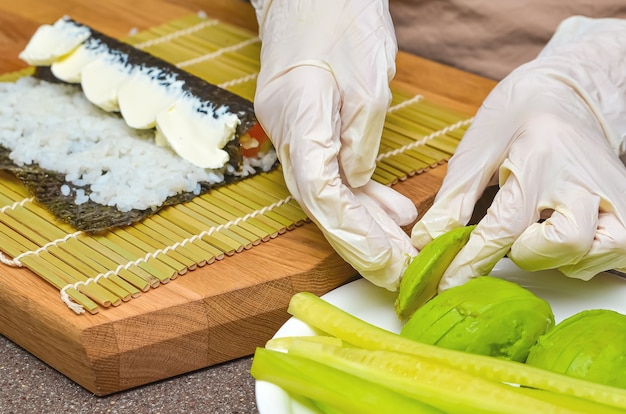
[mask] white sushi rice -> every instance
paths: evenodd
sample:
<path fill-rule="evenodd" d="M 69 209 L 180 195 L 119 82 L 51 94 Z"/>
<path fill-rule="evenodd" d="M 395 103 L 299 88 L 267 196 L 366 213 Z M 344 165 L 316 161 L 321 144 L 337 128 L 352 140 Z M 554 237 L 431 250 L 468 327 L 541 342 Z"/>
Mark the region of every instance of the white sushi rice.
<path fill-rule="evenodd" d="M 178 156 L 169 149 L 154 145 L 154 130 L 136 130 L 128 127 L 118 114 L 107 113 L 88 102 L 78 87 L 61 84 L 53 84 L 30 77 L 24 77 L 13 83 L 0 83 L 0 144 L 11 151 L 10 159 L 19 166 L 36 164 L 43 168 L 64 174 L 69 185 L 64 186 L 59 190 L 64 194 L 73 196 L 77 204 L 85 203 L 88 199 L 100 204 L 117 207 L 120 211 L 139 210 L 159 207 L 168 197 L 184 192 L 200 192 L 200 182 L 216 183 L 223 182 L 225 173 L 221 170 L 207 170 L 196 166 Z M 257 162 L 265 168 L 275 161 L 275 153 Z M 245 175 L 254 172 L 247 166 L 241 174 Z M 75 187 L 85 187 L 90 191 L 84 191 Z"/>

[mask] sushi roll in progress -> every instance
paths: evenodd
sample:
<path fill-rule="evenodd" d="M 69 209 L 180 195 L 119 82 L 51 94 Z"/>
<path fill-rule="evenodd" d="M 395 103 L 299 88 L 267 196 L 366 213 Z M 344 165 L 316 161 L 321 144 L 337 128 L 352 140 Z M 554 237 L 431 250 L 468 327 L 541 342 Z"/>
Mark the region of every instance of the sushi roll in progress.
<path fill-rule="evenodd" d="M 50 72 L 56 79 L 66 82 L 80 84 L 85 95 L 90 102 L 109 112 L 119 111 L 128 125 L 134 128 L 156 128 L 162 145 L 168 145 L 180 156 L 202 168 L 219 168 L 232 161 L 236 167 L 241 161 L 238 152 L 225 147 L 238 144 L 238 139 L 252 130 L 257 123 L 252 102 L 190 74 L 165 61 L 94 30 L 67 17 L 63 17 L 53 24 L 39 27 L 19 57 L 31 65 L 49 68 Z M 257 139 L 266 139 L 259 135 L 259 130 L 255 129 Z"/>
<path fill-rule="evenodd" d="M 40 26 L 20 55 L 23 60 L 36 67 L 36 73 L 9 84 L 0 84 L 0 96 L 5 104 L 0 109 L 0 168 L 14 171 L 39 201 L 58 217 L 80 230 L 97 231 L 133 223 L 169 205 L 187 201 L 217 186 L 246 178 L 262 171 L 268 171 L 277 165 L 276 153 L 255 117 L 252 102 L 184 71 L 161 59 L 96 31 L 65 16 L 53 24 Z"/>

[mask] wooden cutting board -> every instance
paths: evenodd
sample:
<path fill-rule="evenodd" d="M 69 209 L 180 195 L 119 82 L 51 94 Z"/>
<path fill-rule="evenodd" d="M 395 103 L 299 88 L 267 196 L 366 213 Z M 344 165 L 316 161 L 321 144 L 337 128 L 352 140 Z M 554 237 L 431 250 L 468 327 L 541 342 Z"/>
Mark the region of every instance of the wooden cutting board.
<path fill-rule="evenodd" d="M 0 333 L 16 343 L 95 394 L 105 395 L 251 354 L 256 346 L 262 345 L 287 319 L 286 307 L 293 293 L 304 290 L 322 294 L 358 277 L 354 270 L 337 256 L 314 225 L 308 222 L 271 240 L 232 256 L 197 269 L 136 299 L 94 315 L 75 315 L 60 301 L 57 290 L 26 269 L 0 267 Z M 248 3 L 239 1 L 194 2 L 190 1 L 135 1 L 111 0 L 107 2 L 0 0 L 0 73 L 17 70 L 24 65 L 15 58 L 39 24 L 51 22 L 66 14 L 111 36 L 124 37 L 132 27 L 141 30 L 197 11 L 203 5 L 208 14 L 255 31 L 254 15 Z M 493 82 L 402 53 L 398 57 L 398 74 L 395 83 L 434 102 L 471 115 L 492 87 Z M 445 173 L 445 165 L 398 183 L 393 187 L 413 199 L 421 213 L 429 207 Z"/>

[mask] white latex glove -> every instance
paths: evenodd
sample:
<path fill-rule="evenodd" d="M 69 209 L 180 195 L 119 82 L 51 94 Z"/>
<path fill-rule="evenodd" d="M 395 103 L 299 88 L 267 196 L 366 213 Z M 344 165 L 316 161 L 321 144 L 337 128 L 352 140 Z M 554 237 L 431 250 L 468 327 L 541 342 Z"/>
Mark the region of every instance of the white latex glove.
<path fill-rule="evenodd" d="M 432 207 L 412 229 L 412 242 L 419 249 L 438 235 L 468 222 L 477 201 L 488 185 L 498 183 L 500 188 L 486 215 L 478 224 L 468 242 L 447 270 L 439 286 L 443 290 L 464 283 L 473 277 L 489 274 L 495 264 L 506 254 L 521 268 L 531 271 L 556 267 L 567 276 L 588 280 L 601 271 L 626 266 L 626 169 L 620 160 L 626 139 L 626 20 L 609 19 L 595 20 L 582 17 L 573 17 L 564 21 L 538 58 L 520 67 L 499 83 L 485 101 L 449 163 L 448 172 Z M 537 223 L 543 210 L 554 213 L 545 222 Z"/>
<path fill-rule="evenodd" d="M 389 83 L 395 73 L 396 40 L 386 0 L 318 0 L 314 1 L 268 0 L 252 2 L 257 11 L 262 42 L 261 66 L 255 99 L 255 111 L 260 122 L 277 150 L 288 189 L 311 219 L 317 224 L 335 250 L 361 274 L 375 284 L 391 290 L 395 289 L 410 257 L 416 254 L 409 237 L 399 226 L 413 223 L 417 214 L 413 202 L 390 188 L 371 180 L 387 109 L 391 98 Z"/>

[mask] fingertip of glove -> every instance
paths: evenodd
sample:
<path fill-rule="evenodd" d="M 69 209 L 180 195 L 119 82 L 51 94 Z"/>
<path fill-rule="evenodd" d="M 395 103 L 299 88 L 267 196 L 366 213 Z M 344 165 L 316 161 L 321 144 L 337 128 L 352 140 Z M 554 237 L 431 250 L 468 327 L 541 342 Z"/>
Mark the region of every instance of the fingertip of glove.
<path fill-rule="evenodd" d="M 433 240 L 433 239 L 425 225 L 422 221 L 418 221 L 413 227 L 411 233 L 411 242 L 414 247 L 419 250 L 422 250 L 426 244 Z"/>
<path fill-rule="evenodd" d="M 439 283 L 438 288 L 439 293 L 452 288 L 463 285 L 475 277 L 470 275 L 464 275 L 458 272 L 452 275 L 444 275 Z"/>
<path fill-rule="evenodd" d="M 347 182 L 350 186 L 354 188 L 358 188 L 363 186 L 367 184 L 371 179 L 375 169 L 375 166 L 366 168 L 361 167 L 357 167 L 352 163 L 347 160 L 342 159 L 342 164 L 343 172 Z"/>

